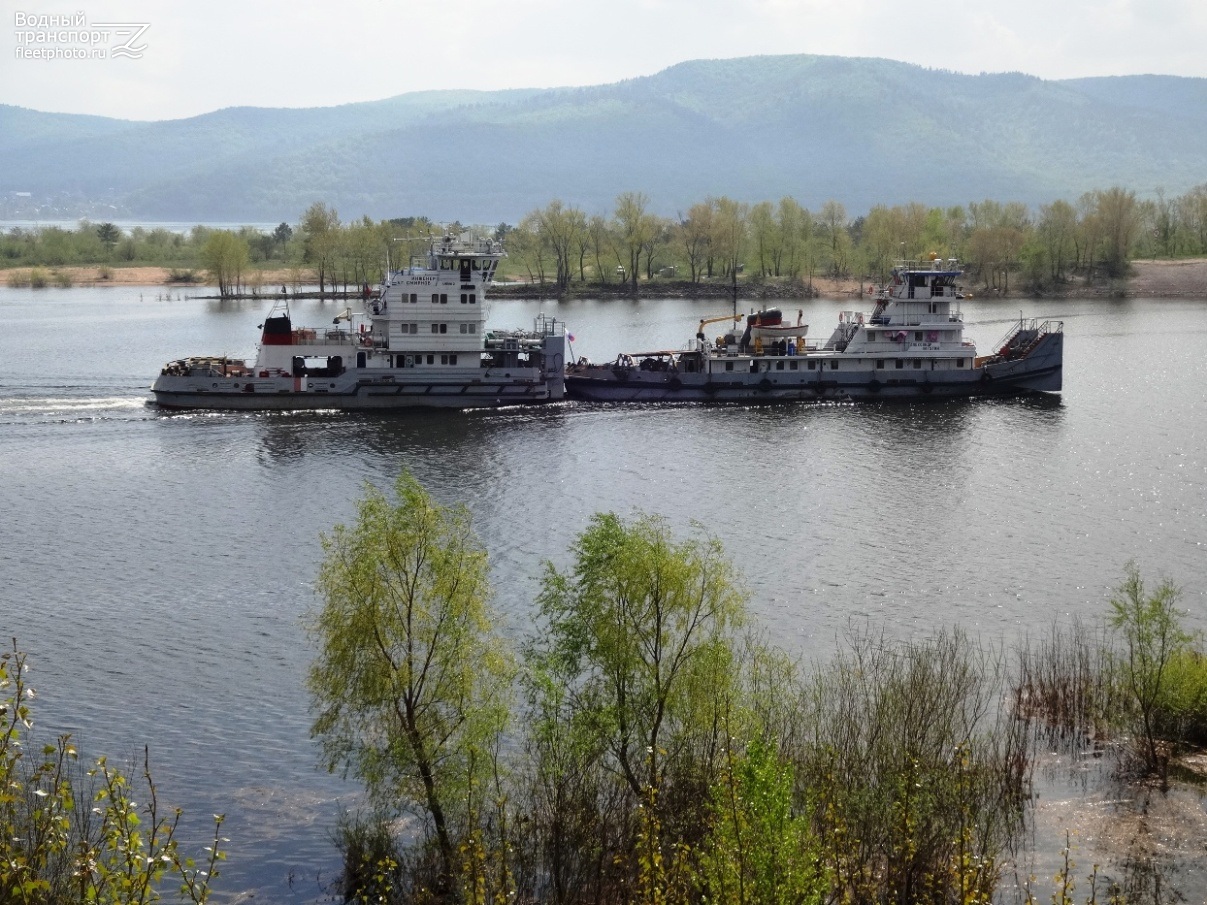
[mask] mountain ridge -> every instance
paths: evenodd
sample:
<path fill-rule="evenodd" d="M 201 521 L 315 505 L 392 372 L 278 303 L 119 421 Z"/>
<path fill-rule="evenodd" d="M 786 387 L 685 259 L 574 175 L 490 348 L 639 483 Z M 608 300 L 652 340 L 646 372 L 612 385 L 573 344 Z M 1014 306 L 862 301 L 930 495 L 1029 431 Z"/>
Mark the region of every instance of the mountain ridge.
<path fill-rule="evenodd" d="M 313 200 L 329 203 L 346 217 L 427 215 L 486 223 L 514 220 L 555 198 L 606 214 L 618 193 L 645 191 L 653 209 L 669 216 L 706 197 L 725 195 L 749 202 L 792 196 L 809 208 L 837 199 L 855 215 L 879 203 L 963 204 L 985 198 L 1036 205 L 1119 184 L 1148 196 L 1160 188 L 1174 195 L 1202 182 L 1207 166 L 1202 127 L 1207 117 L 1207 79 L 1161 76 L 1113 76 L 1051 81 L 1020 73 L 964 74 L 876 58 L 797 55 L 684 61 L 652 75 L 578 88 L 425 91 L 365 102 L 313 108 L 230 107 L 186 119 L 139 122 L 0 106 L 0 198 L 28 191 L 30 204 L 75 198 L 102 201 L 122 216 L 178 220 L 294 220 Z"/>

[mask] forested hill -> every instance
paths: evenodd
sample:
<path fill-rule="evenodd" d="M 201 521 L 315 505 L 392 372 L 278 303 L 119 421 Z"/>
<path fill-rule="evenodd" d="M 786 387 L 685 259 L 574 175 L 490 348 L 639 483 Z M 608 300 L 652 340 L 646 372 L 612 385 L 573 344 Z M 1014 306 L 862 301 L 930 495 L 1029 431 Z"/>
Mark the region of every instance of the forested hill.
<path fill-rule="evenodd" d="M 1173 196 L 1207 180 L 1207 79 L 1137 76 L 1048 81 L 1017 73 L 972 76 L 889 61 L 803 55 L 686 62 L 649 77 L 581 89 L 425 92 L 330 108 L 288 109 L 231 108 L 188 119 L 148 123 L 0 108 L 0 217 L 17 204 L 42 205 L 42 217 L 76 204 L 112 203 L 111 217 L 244 222 L 291 219 L 317 199 L 333 205 L 343 217 L 419 215 L 481 223 L 510 222 L 556 197 L 590 212 L 607 212 L 621 191 L 644 191 L 656 211 L 669 216 L 713 195 L 754 202 L 791 195 L 808 208 L 838 199 L 855 215 L 878 203 L 962 204 L 988 198 L 1037 204 L 1059 198 L 1074 201 L 1086 190 L 1121 185 L 1147 197 L 1160 188 Z"/>

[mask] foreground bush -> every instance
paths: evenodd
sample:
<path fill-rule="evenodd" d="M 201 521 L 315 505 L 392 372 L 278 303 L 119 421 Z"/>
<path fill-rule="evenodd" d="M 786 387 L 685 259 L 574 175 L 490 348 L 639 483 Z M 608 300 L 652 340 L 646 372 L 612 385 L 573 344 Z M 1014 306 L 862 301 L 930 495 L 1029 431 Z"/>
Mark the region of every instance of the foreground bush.
<path fill-rule="evenodd" d="M 545 566 L 537 621 L 523 648 L 518 684 L 524 704 L 509 727 L 502 710 L 512 678 L 507 644 L 490 626 L 485 556 L 471 532 L 465 507 L 439 507 L 405 474 L 391 499 L 369 487 L 356 525 L 329 535 L 319 585 L 325 604 L 311 625 L 322 652 L 309 675 L 327 767 L 342 767 L 365 781 L 375 817 L 340 829 L 348 901 L 459 903 L 501 902 L 816 905 L 826 902 L 972 903 L 989 901 L 999 878 L 1002 853 L 1020 830 L 1030 764 L 1030 736 L 1000 713 L 1002 657 L 953 632 L 919 643 L 855 636 L 834 663 L 810 676 L 746 628 L 746 591 L 716 538 L 678 539 L 658 517 L 597 514 L 575 541 L 567 569 Z"/>
<path fill-rule="evenodd" d="M 0 902 L 4 905 L 70 905 L 77 902 L 122 905 L 160 901 L 160 889 L 178 882 L 180 899 L 200 904 L 209 900 L 211 882 L 218 876 L 217 863 L 225 858 L 218 833 L 223 817 L 215 817 L 215 836 L 199 865 L 179 850 L 176 833 L 182 811 L 161 809 L 147 758 L 137 780 L 112 767 L 101 757 L 90 770 L 79 766 L 77 750 L 68 735 L 40 747 L 31 740 L 33 690 L 26 684 L 27 658 L 15 649 L 0 656 Z M 135 794 L 146 803 L 137 805 Z"/>

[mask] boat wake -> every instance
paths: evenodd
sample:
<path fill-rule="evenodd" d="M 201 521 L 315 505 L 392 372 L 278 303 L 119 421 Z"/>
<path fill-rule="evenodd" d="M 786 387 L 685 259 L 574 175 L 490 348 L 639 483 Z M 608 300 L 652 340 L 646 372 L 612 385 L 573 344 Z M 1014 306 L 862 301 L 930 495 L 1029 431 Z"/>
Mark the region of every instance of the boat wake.
<path fill-rule="evenodd" d="M 108 420 L 145 420 L 154 416 L 154 412 L 147 407 L 147 396 L 66 396 L 31 395 L 0 398 L 0 424 L 9 425 L 59 422 L 63 423 Z"/>

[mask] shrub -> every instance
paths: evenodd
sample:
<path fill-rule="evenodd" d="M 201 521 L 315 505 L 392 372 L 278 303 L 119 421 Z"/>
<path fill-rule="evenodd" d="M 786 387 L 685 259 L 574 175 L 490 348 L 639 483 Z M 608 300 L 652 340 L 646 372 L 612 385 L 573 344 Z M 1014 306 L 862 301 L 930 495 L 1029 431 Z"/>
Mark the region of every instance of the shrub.
<path fill-rule="evenodd" d="M 162 811 L 145 755 L 140 782 L 109 766 L 103 757 L 88 771 L 79 766 L 77 749 L 67 734 L 43 747 L 33 743 L 32 689 L 26 684 L 27 658 L 15 648 L 0 658 L 0 808 L 0 902 L 39 905 L 64 902 L 88 902 L 103 905 L 158 900 L 158 889 L 169 880 L 179 881 L 181 897 L 195 903 L 207 902 L 218 862 L 225 859 L 218 834 L 223 817 L 216 817 L 215 837 L 199 867 L 179 850 L 175 835 L 182 811 Z"/>

